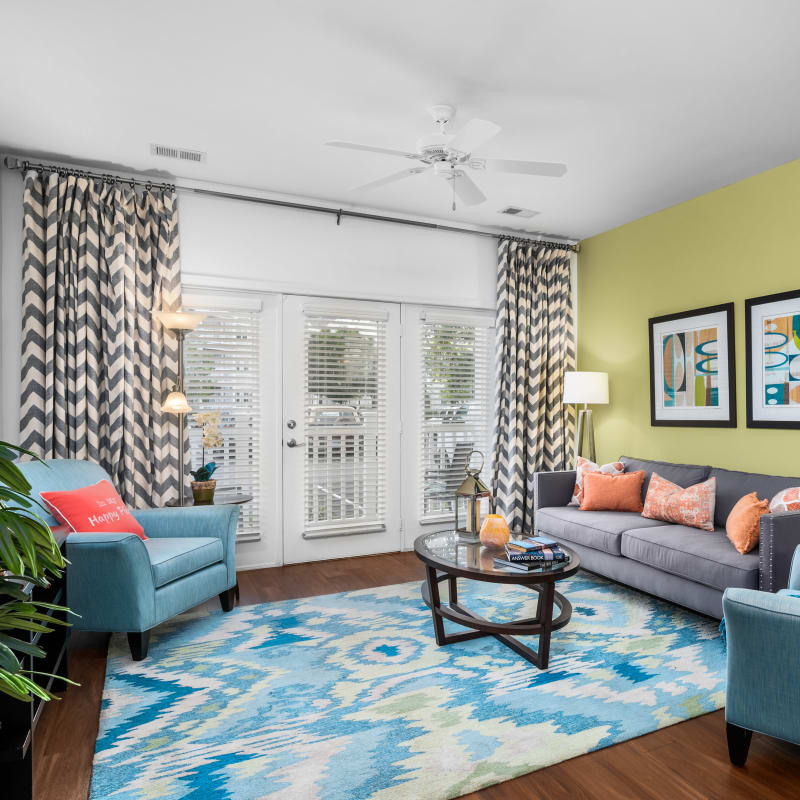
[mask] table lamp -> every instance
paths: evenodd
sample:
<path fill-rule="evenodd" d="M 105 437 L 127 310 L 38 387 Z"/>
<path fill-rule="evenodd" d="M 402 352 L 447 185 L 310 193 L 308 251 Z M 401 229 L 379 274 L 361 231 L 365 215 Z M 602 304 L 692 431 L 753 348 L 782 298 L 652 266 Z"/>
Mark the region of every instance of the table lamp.
<path fill-rule="evenodd" d="M 588 408 L 588 404 L 608 404 L 609 400 L 608 381 L 608 374 L 603 372 L 568 371 L 564 373 L 564 380 L 562 402 L 566 404 L 583 404 L 583 408 L 578 410 L 578 422 L 575 453 L 576 457 L 583 456 L 594 462 L 596 461 L 595 444 L 592 415 L 592 410 Z M 588 441 L 584 451 L 584 435 Z"/>

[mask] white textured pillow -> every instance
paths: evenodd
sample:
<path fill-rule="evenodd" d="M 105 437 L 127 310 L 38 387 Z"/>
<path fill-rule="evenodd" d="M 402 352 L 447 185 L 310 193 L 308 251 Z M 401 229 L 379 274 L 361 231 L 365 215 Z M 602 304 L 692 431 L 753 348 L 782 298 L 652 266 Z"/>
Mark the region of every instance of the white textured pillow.
<path fill-rule="evenodd" d="M 794 487 L 782 490 L 775 495 L 770 502 L 769 509 L 771 513 L 789 511 L 795 511 L 800 510 L 800 487 Z"/>
<path fill-rule="evenodd" d="M 579 456 L 577 461 L 576 472 L 576 481 L 572 498 L 569 505 L 580 506 L 583 498 L 583 476 L 585 473 L 596 472 L 607 474 L 616 475 L 624 473 L 624 465 L 620 462 L 614 462 L 600 466 L 593 462 Z"/>

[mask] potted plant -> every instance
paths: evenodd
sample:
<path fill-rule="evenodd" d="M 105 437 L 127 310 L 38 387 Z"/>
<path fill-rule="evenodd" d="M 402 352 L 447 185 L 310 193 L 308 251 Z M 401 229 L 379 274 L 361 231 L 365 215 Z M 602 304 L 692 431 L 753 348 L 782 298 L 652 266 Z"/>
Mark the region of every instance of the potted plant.
<path fill-rule="evenodd" d="M 40 609 L 68 612 L 67 608 L 31 599 L 30 586 L 45 588 L 49 586 L 48 576 L 60 577 L 65 561 L 48 525 L 36 513 L 35 506 L 40 504 L 30 496 L 31 486 L 13 460 L 20 454 L 35 455 L 17 446 L 0 441 L 0 691 L 18 700 L 30 702 L 35 696 L 47 701 L 54 696 L 38 685 L 34 675 L 52 677 L 48 674 L 26 669 L 23 665 L 26 656 L 41 659 L 47 654 L 40 646 L 32 644 L 22 633 L 49 633 L 53 624 L 66 625 L 64 621 L 44 613 Z"/>
<path fill-rule="evenodd" d="M 202 432 L 201 442 L 202 446 L 202 458 L 203 466 L 196 470 L 190 472 L 193 478 L 191 485 L 195 505 L 213 504 L 216 481 L 212 476 L 216 469 L 216 462 L 205 463 L 205 448 L 211 449 L 222 446 L 223 440 L 219 429 L 220 419 L 220 411 L 197 412 L 194 416 L 195 422 L 201 426 Z"/>

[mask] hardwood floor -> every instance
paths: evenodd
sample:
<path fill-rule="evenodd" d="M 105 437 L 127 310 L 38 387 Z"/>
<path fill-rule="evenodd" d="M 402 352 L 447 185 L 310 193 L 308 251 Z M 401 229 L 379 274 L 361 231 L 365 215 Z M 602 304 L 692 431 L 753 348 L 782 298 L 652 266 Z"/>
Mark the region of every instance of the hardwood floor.
<path fill-rule="evenodd" d="M 723 711 L 719 711 L 577 758 L 465 796 L 469 800 L 583 800 L 709 798 L 724 800 L 773 800 L 800 797 L 800 747 L 755 734 L 746 768 L 734 768 L 728 761 Z M 82 684 L 80 688 L 71 687 L 60 702 L 51 702 L 45 711 L 35 740 L 36 800 L 87 800 L 105 670 L 107 635 L 75 633 L 70 646 L 70 677 Z M 423 579 L 424 569 L 413 553 L 399 553 L 244 572 L 239 574 L 241 604 L 246 605 Z"/>

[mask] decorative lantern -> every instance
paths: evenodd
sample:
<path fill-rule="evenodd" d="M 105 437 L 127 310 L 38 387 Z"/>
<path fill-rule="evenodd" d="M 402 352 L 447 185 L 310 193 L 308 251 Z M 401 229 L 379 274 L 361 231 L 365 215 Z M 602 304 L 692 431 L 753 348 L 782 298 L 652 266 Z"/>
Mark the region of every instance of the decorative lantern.
<path fill-rule="evenodd" d="M 456 491 L 455 506 L 455 522 L 456 532 L 462 541 L 478 542 L 481 525 L 481 511 L 480 506 L 481 498 L 491 498 L 491 492 L 481 480 L 479 476 L 484 464 L 484 456 L 480 451 L 472 450 L 467 457 L 464 469 L 466 477 Z M 470 468 L 471 457 L 476 453 L 481 456 L 481 465 L 477 468 Z"/>

